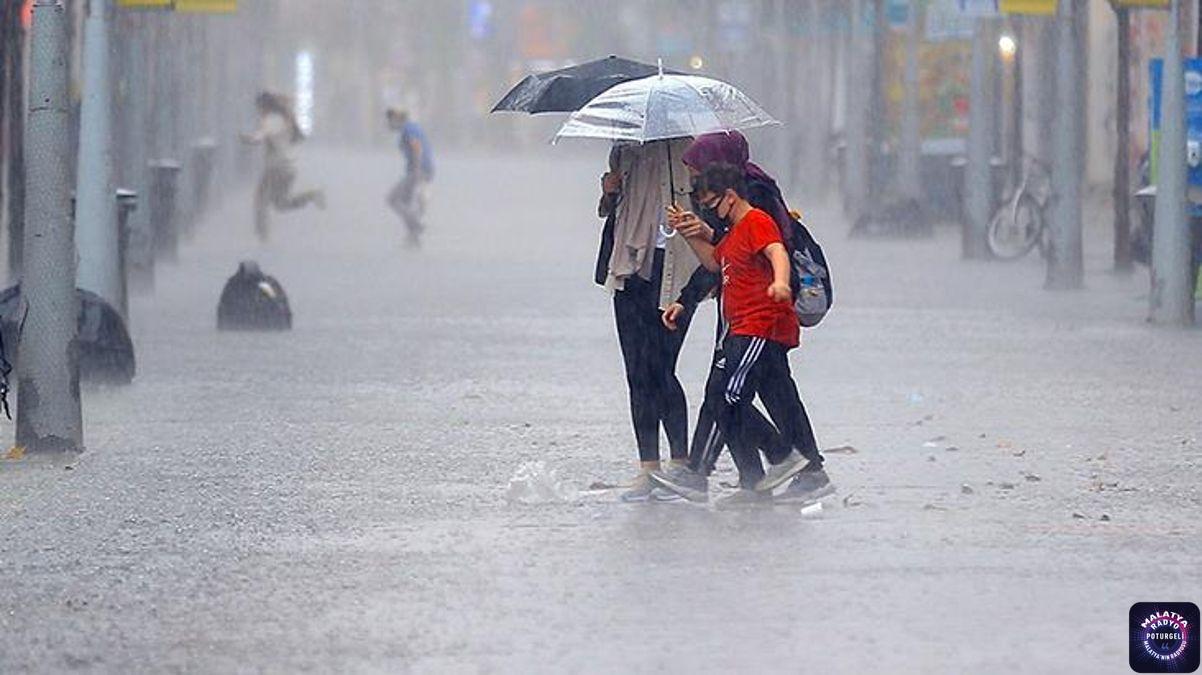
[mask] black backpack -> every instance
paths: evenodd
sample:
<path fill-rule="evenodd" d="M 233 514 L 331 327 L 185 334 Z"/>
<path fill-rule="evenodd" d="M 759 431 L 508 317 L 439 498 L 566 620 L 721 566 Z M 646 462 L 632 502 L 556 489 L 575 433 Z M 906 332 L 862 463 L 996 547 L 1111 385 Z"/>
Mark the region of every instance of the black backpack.
<path fill-rule="evenodd" d="M 794 308 L 801 326 L 811 328 L 818 325 L 829 311 L 833 303 L 833 288 L 829 266 L 822 249 L 797 214 L 791 213 L 790 251 L 791 271 L 791 283 L 794 293 Z"/>
<path fill-rule="evenodd" d="M 797 213 L 788 211 L 783 195 L 777 185 L 770 181 L 751 181 L 748 186 L 751 201 L 762 208 L 777 220 L 787 213 L 789 220 L 788 231 L 781 232 L 789 249 L 791 268 L 790 281 L 794 297 L 794 308 L 800 325 L 807 328 L 817 326 L 829 311 L 833 303 L 833 289 L 829 267 L 823 251 Z"/>
<path fill-rule="evenodd" d="M 277 331 L 291 330 L 292 325 L 292 314 L 287 296 L 281 284 L 274 277 L 264 274 L 255 261 L 243 261 L 238 270 L 227 282 L 220 297 L 217 315 L 218 330 Z"/>

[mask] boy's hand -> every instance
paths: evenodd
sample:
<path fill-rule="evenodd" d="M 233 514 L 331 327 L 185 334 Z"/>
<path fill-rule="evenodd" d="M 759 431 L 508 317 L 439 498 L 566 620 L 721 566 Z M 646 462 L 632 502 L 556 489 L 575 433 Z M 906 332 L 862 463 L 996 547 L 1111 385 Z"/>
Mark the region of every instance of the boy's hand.
<path fill-rule="evenodd" d="M 602 175 L 602 189 L 605 194 L 615 194 L 621 191 L 621 175 L 615 172 L 608 172 Z"/>
<path fill-rule="evenodd" d="M 768 296 L 775 302 L 787 302 L 791 300 L 791 290 L 789 284 L 775 281 L 767 289 Z"/>
<path fill-rule="evenodd" d="M 700 237 L 707 241 L 712 241 L 714 232 L 706 223 L 691 212 L 683 210 L 675 206 L 669 207 L 668 218 L 669 225 L 678 233 L 688 238 Z"/>
<path fill-rule="evenodd" d="M 671 303 L 663 312 L 661 319 L 665 327 L 672 331 L 676 331 L 678 327 L 677 322 L 678 317 L 684 312 L 685 308 L 681 303 Z"/>

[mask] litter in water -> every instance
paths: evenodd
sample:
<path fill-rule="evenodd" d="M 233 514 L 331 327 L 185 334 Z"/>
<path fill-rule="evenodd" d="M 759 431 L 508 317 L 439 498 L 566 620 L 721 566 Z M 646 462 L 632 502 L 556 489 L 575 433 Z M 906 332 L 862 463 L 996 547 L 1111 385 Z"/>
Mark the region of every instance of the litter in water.
<path fill-rule="evenodd" d="M 555 469 L 547 467 L 544 461 L 534 461 L 519 465 L 509 483 L 505 498 L 511 503 L 531 504 L 574 501 L 577 497 L 577 490 L 566 481 L 562 480 Z"/>

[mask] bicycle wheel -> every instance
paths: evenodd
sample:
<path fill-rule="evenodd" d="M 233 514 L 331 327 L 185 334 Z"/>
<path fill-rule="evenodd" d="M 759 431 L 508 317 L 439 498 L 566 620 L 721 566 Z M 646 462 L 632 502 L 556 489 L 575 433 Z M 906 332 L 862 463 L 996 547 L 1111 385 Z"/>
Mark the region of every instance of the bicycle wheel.
<path fill-rule="evenodd" d="M 1026 255 L 1038 244 L 1043 228 L 1043 216 L 1038 204 L 1034 198 L 1025 193 L 1018 197 L 1017 205 L 1010 203 L 1004 205 L 996 212 L 990 223 L 988 233 L 988 245 L 991 252 L 996 258 L 1004 260 L 1016 260 Z"/>

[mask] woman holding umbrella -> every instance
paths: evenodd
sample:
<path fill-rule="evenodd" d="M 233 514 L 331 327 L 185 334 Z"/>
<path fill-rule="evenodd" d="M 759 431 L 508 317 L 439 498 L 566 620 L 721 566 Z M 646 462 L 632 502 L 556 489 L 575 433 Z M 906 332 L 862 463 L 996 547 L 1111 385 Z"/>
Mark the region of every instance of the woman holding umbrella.
<path fill-rule="evenodd" d="M 665 430 L 673 463 L 683 466 L 688 458 L 688 409 L 684 391 L 674 371 L 692 312 L 679 314 L 676 330 L 669 330 L 660 320 L 661 313 L 681 291 L 699 263 L 687 243 L 666 227 L 666 207 L 683 199 L 690 192 L 687 168 L 679 160 L 692 139 L 674 139 L 641 144 L 616 144 L 610 152 L 609 171 L 603 175 L 599 215 L 606 219 L 594 280 L 612 291 L 615 319 L 628 385 L 632 420 L 640 461 L 640 471 L 630 489 L 622 495 L 623 501 L 645 501 L 651 498 L 655 486 L 649 475 L 660 468 L 659 429 Z"/>
<path fill-rule="evenodd" d="M 600 214 L 607 219 L 597 266 L 596 281 L 613 290 L 616 321 L 630 389 L 632 417 L 640 452 L 641 473 L 623 500 L 645 500 L 658 493 L 649 475 L 659 467 L 658 426 L 664 426 L 675 464 L 684 464 L 687 442 L 687 405 L 674 369 L 691 312 L 676 312 L 674 331 L 661 322 L 659 308 L 666 308 L 698 263 L 688 244 L 667 227 L 667 207 L 680 202 L 691 190 L 687 169 L 680 160 L 691 139 L 701 134 L 778 124 L 746 95 L 728 83 L 704 77 L 667 73 L 660 62 L 651 75 L 640 77 L 634 71 L 647 66 L 612 58 L 527 78 L 510 92 L 494 110 L 522 110 L 530 113 L 574 110 L 555 137 L 604 139 L 615 143 L 608 171 L 602 179 L 603 193 Z M 580 102 L 580 94 L 587 89 L 592 99 Z"/>

